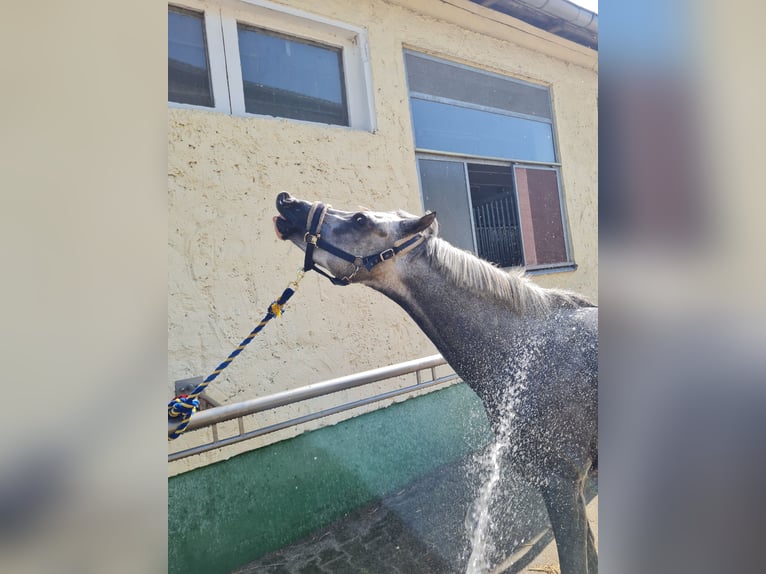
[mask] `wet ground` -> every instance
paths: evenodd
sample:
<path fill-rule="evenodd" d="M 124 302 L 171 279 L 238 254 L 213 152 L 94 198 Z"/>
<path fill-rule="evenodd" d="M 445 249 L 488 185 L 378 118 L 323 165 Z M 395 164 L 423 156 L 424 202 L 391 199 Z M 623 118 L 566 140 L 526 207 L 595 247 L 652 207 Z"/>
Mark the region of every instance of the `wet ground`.
<path fill-rule="evenodd" d="M 464 574 L 472 550 L 464 521 L 480 485 L 481 473 L 473 456 L 436 470 L 399 491 L 359 509 L 304 539 L 263 557 L 238 570 L 234 574 Z M 513 474 L 503 476 L 500 490 L 494 500 L 490 535 L 494 548 L 487 548 L 488 562 L 493 565 L 491 571 L 508 573 L 557 572 L 556 553 L 542 500 L 538 493 Z M 589 485 L 589 515 L 597 537 L 597 482 L 595 478 Z"/>

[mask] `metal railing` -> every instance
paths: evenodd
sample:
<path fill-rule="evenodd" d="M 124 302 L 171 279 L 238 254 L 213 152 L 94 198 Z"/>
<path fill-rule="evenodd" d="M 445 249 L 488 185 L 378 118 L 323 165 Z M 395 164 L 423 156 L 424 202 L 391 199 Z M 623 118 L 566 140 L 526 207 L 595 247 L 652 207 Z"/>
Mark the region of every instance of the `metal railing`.
<path fill-rule="evenodd" d="M 233 404 L 216 407 L 194 414 L 186 432 L 207 427 L 212 427 L 213 440 L 204 444 L 169 454 L 168 461 L 173 461 L 247 440 L 338 413 L 442 384 L 459 380 L 458 376 L 453 372 L 440 377 L 436 376 L 435 368 L 446 364 L 446 360 L 438 354 L 418 359 L 404 362 L 337 378 Z M 244 417 L 260 412 L 357 387 L 413 373 L 416 375 L 416 384 L 339 405 L 246 432 L 244 428 Z M 217 424 L 237 419 L 239 433 L 229 437 L 219 438 Z M 431 379 L 423 380 L 421 371 L 430 370 Z M 169 422 L 169 432 L 174 430 L 177 425 Z"/>
<path fill-rule="evenodd" d="M 478 252 L 481 256 L 502 266 L 522 265 L 523 261 L 520 233 L 514 207 L 508 194 L 498 199 L 473 207 Z"/>

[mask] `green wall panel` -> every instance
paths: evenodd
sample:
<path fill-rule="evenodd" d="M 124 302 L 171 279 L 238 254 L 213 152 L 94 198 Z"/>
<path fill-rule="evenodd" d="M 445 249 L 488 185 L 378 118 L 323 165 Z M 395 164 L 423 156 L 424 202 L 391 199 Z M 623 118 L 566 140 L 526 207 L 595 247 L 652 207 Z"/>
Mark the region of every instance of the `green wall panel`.
<path fill-rule="evenodd" d="M 309 534 L 353 509 L 389 493 L 431 470 L 465 455 L 486 443 L 491 434 L 479 399 L 466 385 L 460 384 L 253 451 L 169 479 L 169 572 L 176 574 L 215 574 L 227 572 Z"/>

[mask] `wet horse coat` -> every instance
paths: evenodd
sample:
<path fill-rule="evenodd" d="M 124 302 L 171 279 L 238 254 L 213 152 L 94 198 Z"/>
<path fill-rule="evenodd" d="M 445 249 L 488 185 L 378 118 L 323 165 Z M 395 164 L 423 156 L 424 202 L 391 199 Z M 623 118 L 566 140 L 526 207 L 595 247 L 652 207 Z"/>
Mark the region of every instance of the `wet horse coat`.
<path fill-rule="evenodd" d="M 458 374 L 481 398 L 495 433 L 507 435 L 512 442 L 512 464 L 541 489 L 555 535 L 562 574 L 592 574 L 597 571 L 597 554 L 585 511 L 584 484 L 588 471 L 597 459 L 597 401 L 598 345 L 597 308 L 580 296 L 570 292 L 539 287 L 517 271 L 506 272 L 438 238 L 434 213 L 419 217 L 400 212 L 345 212 L 303 201 L 282 192 L 277 199 L 278 216 L 274 218 L 277 235 L 303 248 L 321 236 L 319 244 L 310 250 L 311 260 L 347 282 L 364 284 L 386 295 L 406 310 Z M 310 229 L 309 215 L 315 215 L 317 206 L 322 210 L 319 229 Z M 408 248 L 394 255 L 388 251 L 398 244 Z"/>

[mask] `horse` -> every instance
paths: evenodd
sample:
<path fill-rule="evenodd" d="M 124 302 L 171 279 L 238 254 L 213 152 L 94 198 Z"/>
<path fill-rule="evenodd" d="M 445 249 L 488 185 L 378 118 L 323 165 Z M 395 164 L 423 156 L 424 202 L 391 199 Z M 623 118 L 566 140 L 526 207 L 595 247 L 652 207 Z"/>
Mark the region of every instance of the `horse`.
<path fill-rule="evenodd" d="M 362 284 L 378 291 L 400 305 L 428 337 L 458 375 L 481 399 L 495 434 L 508 433 L 512 441 L 511 462 L 542 494 L 554 535 L 562 574 L 593 574 L 597 572 L 597 552 L 586 514 L 584 487 L 588 472 L 597 465 L 598 435 L 598 309 L 586 298 L 570 291 L 540 287 L 529 279 L 521 269 L 503 270 L 439 238 L 436 215 L 430 212 L 420 217 L 405 212 L 341 211 L 320 202 L 307 202 L 282 191 L 276 198 L 277 217 L 272 218 L 277 236 L 298 246 L 305 252 L 304 269 L 317 271 L 337 285 Z"/>

